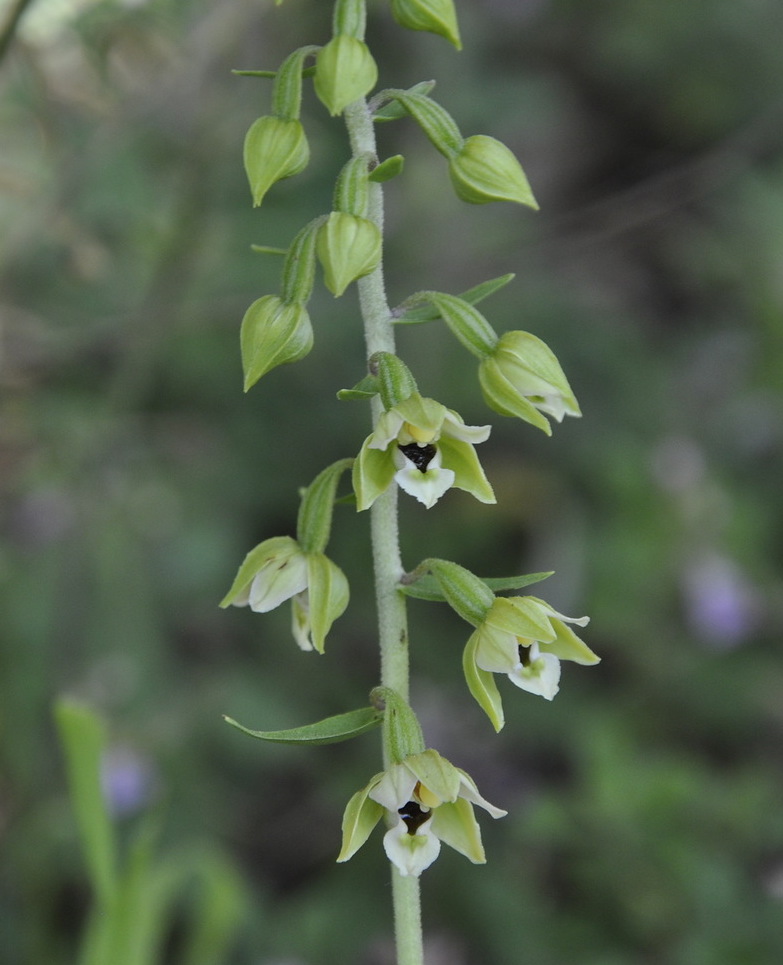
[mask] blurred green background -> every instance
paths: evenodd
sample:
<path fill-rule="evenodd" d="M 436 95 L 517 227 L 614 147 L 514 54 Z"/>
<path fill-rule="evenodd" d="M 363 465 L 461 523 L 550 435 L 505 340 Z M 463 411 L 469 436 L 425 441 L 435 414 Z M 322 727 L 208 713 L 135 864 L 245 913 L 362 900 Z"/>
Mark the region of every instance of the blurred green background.
<path fill-rule="evenodd" d="M 430 743 L 472 774 L 487 797 L 511 812 L 502 822 L 482 821 L 489 864 L 479 869 L 447 849 L 422 879 L 429 965 L 766 965 L 783 962 L 783 667 L 780 662 L 783 432 L 783 7 L 778 0 L 461 0 L 464 50 L 398 29 L 378 0 L 367 33 L 386 87 L 437 77 L 436 94 L 465 132 L 501 137 L 521 157 L 542 209 L 461 206 L 450 193 L 443 162 L 410 121 L 381 128 L 382 151 L 407 155 L 405 174 L 388 185 L 388 289 L 393 304 L 422 287 L 455 292 L 510 270 L 518 279 L 484 306 L 494 327 L 530 329 L 557 351 L 584 411 L 550 438 L 485 411 L 470 358 L 438 324 L 401 331 L 400 348 L 423 389 L 494 432 L 479 454 L 499 497 L 496 509 L 452 491 L 431 511 L 403 500 L 404 557 L 411 568 L 425 555 L 452 558 L 485 576 L 556 569 L 539 593 L 565 613 L 593 616 L 585 638 L 604 660 L 595 670 L 566 665 L 560 695 L 550 704 L 503 684 L 508 724 L 498 738 L 467 693 L 459 664 L 467 628 L 446 608 L 411 602 L 415 703 Z M 32 0 L 0 65 L 0 485 L 2 489 L 0 675 L 0 962 L 45 965 L 73 963 L 90 896 L 50 708 L 56 695 L 71 694 L 101 711 L 112 738 L 105 779 L 120 834 L 130 840 L 143 812 L 157 814 L 161 850 L 206 846 L 228 857 L 246 890 L 247 909 L 226 965 L 390 965 L 389 881 L 379 831 L 349 865 L 335 866 L 343 804 L 378 768 L 377 736 L 316 750 L 260 745 L 224 725 L 222 712 L 263 730 L 293 726 L 361 705 L 378 677 L 366 515 L 338 506 L 330 553 L 350 578 L 353 602 L 330 636 L 326 657 L 298 652 L 289 635 L 287 608 L 265 616 L 217 607 L 244 553 L 263 538 L 294 532 L 298 492 L 328 463 L 356 452 L 369 427 L 366 406 L 334 399 L 364 374 L 355 289 L 336 301 L 319 286 L 311 306 L 317 345 L 306 361 L 275 371 L 242 395 L 238 325 L 251 300 L 278 289 L 279 260 L 251 252 L 251 243 L 285 246 L 302 223 L 329 208 L 333 177 L 348 156 L 343 131 L 306 90 L 304 114 L 314 156 L 306 173 L 278 185 L 254 212 L 240 159 L 244 130 L 269 107 L 269 81 L 231 76 L 231 68 L 274 68 L 294 47 L 328 38 L 331 5 L 321 0 L 103 0 Z M 180 962 L 187 898 L 169 926 L 163 962 Z"/>

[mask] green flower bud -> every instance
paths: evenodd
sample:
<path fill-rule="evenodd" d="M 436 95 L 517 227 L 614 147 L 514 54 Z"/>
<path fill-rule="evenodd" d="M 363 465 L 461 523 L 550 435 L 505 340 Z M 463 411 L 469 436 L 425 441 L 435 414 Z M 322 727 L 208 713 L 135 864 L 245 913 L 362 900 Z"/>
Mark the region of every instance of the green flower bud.
<path fill-rule="evenodd" d="M 557 359 L 549 347 L 534 335 L 519 330 L 503 333 L 492 354 L 479 364 L 479 379 L 486 404 L 501 414 L 522 419 L 551 435 L 550 423 L 542 412 L 560 422 L 565 415 L 578 417 L 582 413 Z"/>
<path fill-rule="evenodd" d="M 240 339 L 245 392 L 267 372 L 279 365 L 299 361 L 309 353 L 313 344 L 312 326 L 307 312 L 303 305 L 296 303 L 285 303 L 278 296 L 268 295 L 255 301 L 246 312 L 241 325 Z"/>
<path fill-rule="evenodd" d="M 319 228 L 316 246 L 317 254 L 323 268 L 326 287 L 336 296 L 341 296 L 349 284 L 373 271 L 380 261 L 382 242 L 381 233 L 375 224 L 367 219 L 343 212 L 332 212 L 325 223 Z"/>
<path fill-rule="evenodd" d="M 468 203 L 481 204 L 496 201 L 512 201 L 538 209 L 528 181 L 518 161 L 509 148 L 494 138 L 483 135 L 474 135 L 466 139 L 459 152 L 449 160 L 449 173 L 457 196 Z"/>
<path fill-rule="evenodd" d="M 252 194 L 254 206 L 259 206 L 270 187 L 276 182 L 300 173 L 306 167 L 309 160 L 309 146 L 300 120 L 284 119 L 273 116 L 266 116 L 258 119 L 252 124 L 246 135 L 244 145 L 244 163 Z"/>
<path fill-rule="evenodd" d="M 317 55 L 314 83 L 316 94 L 332 115 L 338 115 L 352 102 L 366 95 L 374 86 L 377 80 L 378 73 L 376 64 L 365 43 L 351 36 L 337 35 L 322 48 Z"/>
<path fill-rule="evenodd" d="M 458 50 L 462 48 L 453 0 L 392 0 L 392 14 L 399 25 L 412 30 L 432 32 L 443 37 L 453 44 Z"/>

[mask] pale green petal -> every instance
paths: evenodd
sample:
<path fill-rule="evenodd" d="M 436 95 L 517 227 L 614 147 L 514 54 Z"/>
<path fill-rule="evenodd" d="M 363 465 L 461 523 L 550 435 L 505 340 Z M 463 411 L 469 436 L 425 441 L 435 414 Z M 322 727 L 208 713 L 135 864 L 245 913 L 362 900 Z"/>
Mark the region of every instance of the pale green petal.
<path fill-rule="evenodd" d="M 548 700 L 552 700 L 559 690 L 560 668 L 560 663 L 557 657 L 547 653 L 539 653 L 535 643 L 530 649 L 534 651 L 529 666 L 521 666 L 508 675 L 511 682 L 521 689 L 543 697 Z"/>
<path fill-rule="evenodd" d="M 500 731 L 504 725 L 504 716 L 501 697 L 492 674 L 478 666 L 476 658 L 476 651 L 481 634 L 477 631 L 472 634 L 464 651 L 463 660 L 463 668 L 469 691 L 490 719 L 496 731 Z"/>
<path fill-rule="evenodd" d="M 575 662 L 582 665 L 594 665 L 600 662 L 600 658 L 565 624 L 561 620 L 552 619 L 552 624 L 556 632 L 556 639 L 549 642 L 541 643 L 541 653 L 550 653 L 561 659 Z"/>
<path fill-rule="evenodd" d="M 323 653 L 325 638 L 332 624 L 346 609 L 349 599 L 349 589 L 347 579 L 339 568 L 322 553 L 312 553 L 307 555 L 308 592 L 312 643 L 316 650 Z"/>
<path fill-rule="evenodd" d="M 295 540 L 287 536 L 270 538 L 264 541 L 248 553 L 240 567 L 230 589 L 219 605 L 224 608 L 230 605 L 247 605 L 250 585 L 259 571 L 264 565 L 273 560 L 282 561 L 301 552 L 299 545 Z"/>
<path fill-rule="evenodd" d="M 467 426 L 459 414 L 452 410 L 447 410 L 442 430 L 442 435 L 475 445 L 487 440 L 491 431 L 491 425 L 479 426 Z"/>
<path fill-rule="evenodd" d="M 463 798 L 473 804 L 481 807 L 485 810 L 495 819 L 506 816 L 508 812 L 491 804 L 481 796 L 475 783 L 471 777 L 465 772 L 458 768 L 461 780 L 461 784 L 459 793 L 459 797 Z"/>
<path fill-rule="evenodd" d="M 385 451 L 369 447 L 372 436 L 365 440 L 358 456 L 354 462 L 352 474 L 353 487 L 356 497 L 358 511 L 367 510 L 378 497 L 389 488 L 393 481 L 396 470 L 394 458 L 396 447 L 390 448 Z"/>
<path fill-rule="evenodd" d="M 485 621 L 472 635 L 469 642 L 472 648 L 476 666 L 485 671 L 496 673 L 510 673 L 520 664 L 518 639 L 514 634 L 489 626 Z"/>
<path fill-rule="evenodd" d="M 249 587 L 248 604 L 253 611 L 263 613 L 268 612 L 307 588 L 307 564 L 305 555 L 299 551 L 291 555 L 268 560 L 253 579 Z"/>
<path fill-rule="evenodd" d="M 370 792 L 371 798 L 389 811 L 396 812 L 412 799 L 417 777 L 403 764 L 393 764 L 382 775 Z"/>
<path fill-rule="evenodd" d="M 336 862 L 345 862 L 364 844 L 383 813 L 383 807 L 368 797 L 369 792 L 378 777 L 377 775 L 366 787 L 352 796 L 344 813 L 342 825 L 342 846 Z"/>

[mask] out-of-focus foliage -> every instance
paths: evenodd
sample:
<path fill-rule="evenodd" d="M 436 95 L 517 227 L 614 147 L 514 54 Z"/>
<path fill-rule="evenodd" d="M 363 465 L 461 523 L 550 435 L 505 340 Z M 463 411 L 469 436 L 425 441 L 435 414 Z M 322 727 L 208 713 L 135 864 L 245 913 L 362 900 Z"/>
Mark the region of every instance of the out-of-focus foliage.
<path fill-rule="evenodd" d="M 505 690 L 508 725 L 498 738 L 467 695 L 459 664 L 466 628 L 444 606 L 411 601 L 416 704 L 429 743 L 466 770 L 510 816 L 485 828 L 486 868 L 445 853 L 423 878 L 432 961 L 460 965 L 770 964 L 783 956 L 783 668 L 780 655 L 783 440 L 783 87 L 779 47 L 783 9 L 777 1 L 465 0 L 458 4 L 464 49 L 399 29 L 383 2 L 372 3 L 368 39 L 387 87 L 438 78 L 437 95 L 467 134 L 486 133 L 508 142 L 522 159 L 542 211 L 462 206 L 452 197 L 443 162 L 410 121 L 382 126 L 384 154 L 406 154 L 405 173 L 388 184 L 388 289 L 393 303 L 422 288 L 457 292 L 509 270 L 518 278 L 485 305 L 494 327 L 531 329 L 558 353 L 585 415 L 556 428 L 553 439 L 485 411 L 471 359 L 441 325 L 401 330 L 400 346 L 424 393 L 495 429 L 481 457 L 499 500 L 497 509 L 452 492 L 430 512 L 409 501 L 403 505 L 404 554 L 411 568 L 424 556 L 452 558 L 485 575 L 556 569 L 537 592 L 564 612 L 592 614 L 585 637 L 604 662 L 591 671 L 568 668 L 553 704 Z M 379 835 L 346 866 L 335 866 L 344 801 L 378 769 L 377 736 L 314 750 L 262 746 L 223 724 L 221 712 L 265 731 L 296 726 L 362 705 L 377 676 L 366 515 L 338 505 L 329 553 L 350 578 L 353 599 L 324 656 L 297 651 L 284 614 L 218 610 L 240 560 L 262 538 L 294 533 L 299 488 L 331 461 L 356 453 L 368 429 L 366 406 L 334 398 L 364 374 L 354 291 L 335 301 L 320 287 L 312 304 L 315 350 L 242 394 L 238 324 L 251 301 L 278 289 L 280 259 L 251 252 L 251 243 L 285 247 L 303 222 L 330 209 L 332 180 L 348 156 L 339 119 L 329 119 L 308 87 L 303 114 L 314 158 L 305 173 L 275 186 L 255 212 L 241 165 L 244 131 L 269 106 L 269 81 L 230 75 L 231 68 L 274 68 L 292 48 L 328 38 L 330 5 L 320 1 L 99 0 L 71 5 L 32 0 L 0 65 L 1 611 L 0 962 L 57 965 L 73 962 L 89 896 L 51 716 L 52 699 L 67 692 L 99 708 L 113 735 L 105 783 L 121 839 L 141 810 L 158 812 L 161 848 L 211 846 L 230 853 L 254 900 L 236 939 L 233 965 L 381 965 L 390 961 L 388 883 Z M 165 961 L 181 961 L 184 918 L 173 917 Z"/>

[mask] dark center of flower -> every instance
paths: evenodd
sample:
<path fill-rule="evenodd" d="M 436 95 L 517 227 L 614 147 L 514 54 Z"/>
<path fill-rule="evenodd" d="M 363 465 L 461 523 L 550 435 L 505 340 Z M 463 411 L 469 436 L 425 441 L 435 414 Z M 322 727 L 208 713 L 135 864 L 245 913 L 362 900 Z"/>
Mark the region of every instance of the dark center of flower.
<path fill-rule="evenodd" d="M 519 658 L 524 668 L 530 666 L 531 661 L 530 658 L 530 648 L 524 646 L 520 644 L 518 647 Z"/>
<path fill-rule="evenodd" d="M 416 833 L 419 827 L 427 821 L 431 816 L 431 812 L 422 810 L 419 804 L 413 801 L 410 801 L 398 810 L 398 811 L 407 827 L 408 833 L 412 835 Z"/>
<path fill-rule="evenodd" d="M 431 444 L 420 445 L 416 443 L 397 446 L 403 454 L 412 462 L 420 472 L 425 473 L 430 462 L 437 452 L 435 445 Z"/>

